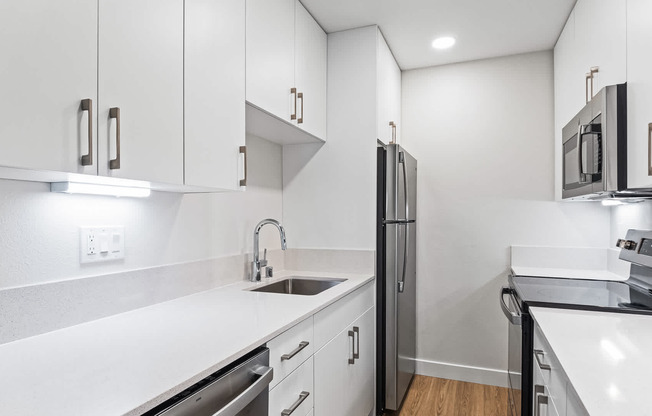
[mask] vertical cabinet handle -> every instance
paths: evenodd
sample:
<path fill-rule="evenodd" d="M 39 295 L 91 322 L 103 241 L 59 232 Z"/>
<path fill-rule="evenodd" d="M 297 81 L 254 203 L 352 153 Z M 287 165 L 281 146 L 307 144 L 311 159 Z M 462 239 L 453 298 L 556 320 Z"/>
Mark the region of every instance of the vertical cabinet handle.
<path fill-rule="evenodd" d="M 92 99 L 83 99 L 81 102 L 81 108 L 82 112 L 88 112 L 88 153 L 81 156 L 81 166 L 91 166 L 93 163 L 93 116 Z"/>
<path fill-rule="evenodd" d="M 304 112 L 304 102 L 303 93 L 301 92 L 297 94 L 298 100 L 299 98 L 301 102 L 300 106 L 301 116 L 297 119 L 297 123 L 300 124 L 304 123 L 303 122 Z M 295 115 L 296 113 L 296 108 L 295 110 Z"/>
<path fill-rule="evenodd" d="M 355 364 L 355 335 L 354 331 L 348 331 L 348 337 L 350 337 L 352 341 L 351 342 L 351 347 L 352 351 L 351 352 L 351 357 L 353 358 L 349 358 L 348 361 L 349 364 Z"/>
<path fill-rule="evenodd" d="M 288 409 L 284 409 L 281 413 L 281 416 L 290 416 L 306 399 L 310 394 L 309 392 L 303 391 L 299 394 L 299 396 L 298 400 Z"/>
<path fill-rule="evenodd" d="M 648 126 L 648 176 L 652 176 L 652 123 L 649 123 Z"/>
<path fill-rule="evenodd" d="M 293 95 L 294 99 L 293 112 L 290 117 L 292 121 L 293 120 L 296 120 L 297 116 L 297 89 L 295 88 L 291 88 L 291 95 Z"/>
<path fill-rule="evenodd" d="M 591 98 L 589 95 L 589 80 L 591 83 L 591 96 L 592 94 L 592 78 L 590 73 L 586 73 L 585 76 L 585 100 L 587 104 L 589 102 Z"/>
<path fill-rule="evenodd" d="M 590 68 L 590 72 L 586 73 L 585 80 L 585 87 L 586 103 L 587 103 L 593 98 L 594 92 L 593 93 L 594 87 L 594 75 L 599 72 L 599 67 L 595 66 L 597 67 L 592 67 Z M 589 87 L 589 83 L 590 85 L 590 90 Z"/>
<path fill-rule="evenodd" d="M 392 138 L 390 142 L 390 144 L 395 144 L 396 140 L 396 126 L 395 122 L 391 121 L 388 123 L 392 130 Z"/>
<path fill-rule="evenodd" d="M 110 160 L 109 164 L 109 168 L 112 170 L 120 169 L 121 150 L 120 149 L 120 108 L 116 107 L 112 107 L 114 108 L 110 108 L 109 115 L 109 119 L 116 119 L 116 158 Z"/>
<path fill-rule="evenodd" d="M 239 149 L 239 153 L 244 155 L 244 178 L 240 180 L 239 185 L 242 186 L 247 186 L 247 155 L 246 146 L 240 146 Z"/>
<path fill-rule="evenodd" d="M 360 336 L 359 327 L 353 327 L 353 331 L 356 336 L 356 347 L 353 352 L 353 356 L 354 360 L 360 358 Z"/>

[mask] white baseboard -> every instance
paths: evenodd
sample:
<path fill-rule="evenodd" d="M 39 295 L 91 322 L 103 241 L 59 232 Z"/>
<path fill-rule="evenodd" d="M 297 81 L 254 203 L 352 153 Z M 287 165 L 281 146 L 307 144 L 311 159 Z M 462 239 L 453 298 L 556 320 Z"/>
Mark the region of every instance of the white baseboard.
<path fill-rule="evenodd" d="M 416 359 L 416 373 L 422 375 L 447 379 L 503 387 L 508 387 L 508 378 L 507 371 L 503 370 L 492 369 L 432 361 L 420 359 Z"/>

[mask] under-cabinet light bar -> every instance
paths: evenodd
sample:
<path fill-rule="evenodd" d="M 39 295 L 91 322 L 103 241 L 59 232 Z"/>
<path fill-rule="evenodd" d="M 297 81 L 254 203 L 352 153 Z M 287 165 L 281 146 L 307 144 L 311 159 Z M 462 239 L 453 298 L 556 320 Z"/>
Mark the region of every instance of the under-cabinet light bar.
<path fill-rule="evenodd" d="M 151 193 L 151 190 L 147 188 L 115 186 L 110 185 L 90 184 L 71 182 L 56 182 L 51 184 L 51 192 L 56 192 L 74 194 L 85 194 L 100 195 L 122 197 L 149 197 Z"/>

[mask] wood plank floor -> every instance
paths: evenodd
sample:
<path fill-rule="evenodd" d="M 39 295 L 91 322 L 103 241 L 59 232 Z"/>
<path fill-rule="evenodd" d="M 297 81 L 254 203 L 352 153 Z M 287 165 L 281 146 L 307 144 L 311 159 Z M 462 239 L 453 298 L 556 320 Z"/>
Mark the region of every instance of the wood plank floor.
<path fill-rule="evenodd" d="M 508 416 L 508 392 L 506 388 L 450 380 L 416 375 L 408 392 L 401 409 L 393 415 L 399 416 Z"/>

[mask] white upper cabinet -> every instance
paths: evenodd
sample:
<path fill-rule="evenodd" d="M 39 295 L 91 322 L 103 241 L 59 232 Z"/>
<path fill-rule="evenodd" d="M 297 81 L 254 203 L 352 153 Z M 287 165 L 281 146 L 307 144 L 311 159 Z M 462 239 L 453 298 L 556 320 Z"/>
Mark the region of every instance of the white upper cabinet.
<path fill-rule="evenodd" d="M 301 129 L 320 139 L 326 139 L 326 101 L 327 37 L 321 28 L 298 0 L 248 0 L 246 7 L 246 96 L 247 102 L 285 122 Z M 254 127 L 251 131 L 258 134 L 259 128 Z M 267 122 L 264 118 L 255 122 Z"/>
<path fill-rule="evenodd" d="M 99 0 L 99 95 L 98 108 L 100 175 L 119 178 L 134 179 L 173 184 L 183 184 L 183 25 L 184 7 L 183 0 Z"/>
<path fill-rule="evenodd" d="M 610 0 L 578 0 L 562 32 L 554 49 L 554 91 L 555 113 L 555 191 L 556 199 L 561 199 L 561 171 L 562 167 L 561 152 L 562 129 L 582 108 L 590 97 L 605 86 L 627 82 L 627 11 L 626 2 Z"/>
<path fill-rule="evenodd" d="M 297 123 L 299 127 L 319 138 L 326 139 L 326 106 L 327 84 L 327 35 L 299 1 L 295 1 L 296 8 L 295 69 L 295 84 L 299 95 L 298 106 Z"/>
<path fill-rule="evenodd" d="M 185 106 L 185 185 L 235 190 L 239 188 L 240 173 L 239 150 L 245 143 L 245 3 L 240 0 L 185 0 L 184 102 Z"/>
<path fill-rule="evenodd" d="M 97 158 L 94 113 L 97 107 L 97 2 L 84 0 L 22 0 L 18 1 L 3 1 L 0 7 L 0 166 L 79 173 L 97 174 Z M 92 158 L 88 157 L 88 165 L 82 166 L 81 157 L 89 154 L 89 144 L 93 147 Z M 83 99 L 88 104 L 89 111 L 82 108 Z"/>
<path fill-rule="evenodd" d="M 652 181 L 650 161 L 650 140 L 652 136 L 650 123 L 652 123 L 652 70 L 652 27 L 649 22 L 652 11 L 652 3 L 648 0 L 627 0 L 627 37 L 628 41 L 627 48 L 628 108 L 627 107 L 628 127 L 628 188 L 652 188 Z"/>
<path fill-rule="evenodd" d="M 291 89 L 295 88 L 294 79 L 295 14 L 295 0 L 246 0 L 246 100 L 283 120 L 290 120 L 290 115 L 295 113 L 291 108 Z"/>
<path fill-rule="evenodd" d="M 395 59 L 381 32 L 378 30 L 377 40 L 377 138 L 386 144 L 392 142 L 400 143 L 401 113 L 401 71 Z"/>

